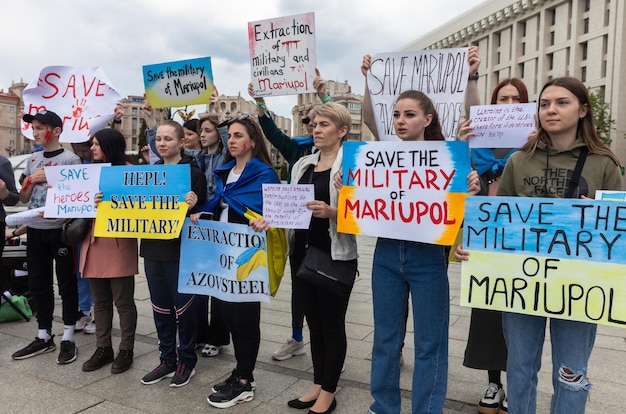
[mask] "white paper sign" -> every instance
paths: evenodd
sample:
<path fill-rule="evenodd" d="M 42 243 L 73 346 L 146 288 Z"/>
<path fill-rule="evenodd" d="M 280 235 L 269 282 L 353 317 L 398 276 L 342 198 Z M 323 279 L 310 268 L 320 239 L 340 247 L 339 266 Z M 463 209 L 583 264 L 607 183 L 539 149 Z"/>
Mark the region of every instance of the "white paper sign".
<path fill-rule="evenodd" d="M 372 56 L 370 68 L 367 75 L 367 89 L 371 99 L 380 141 L 390 141 L 399 140 L 395 132 L 393 122 L 393 108 L 396 100 L 401 93 L 408 90 L 418 90 L 427 95 L 432 101 L 438 114 L 444 137 L 451 140 L 456 139 L 457 132 L 464 101 L 469 72 L 468 53 L 468 48 L 447 49 L 416 51 L 407 51 L 391 53 L 383 53 Z"/>
<path fill-rule="evenodd" d="M 472 106 L 470 110 L 471 125 L 475 136 L 469 139 L 469 144 L 470 148 L 518 148 L 524 145 L 527 141 L 530 133 L 536 129 L 535 119 L 536 103 L 523 103 L 521 104 Z"/>
<path fill-rule="evenodd" d="M 309 228 L 312 215 L 312 211 L 306 207 L 306 203 L 314 200 L 314 186 L 311 184 L 300 184 L 296 185 L 280 184 L 263 184 L 263 216 L 267 224 L 271 227 L 279 228 L 302 229 L 307 229 Z"/>
<path fill-rule="evenodd" d="M 47 181 L 50 186 L 47 192 L 44 218 L 96 218 L 96 211 L 94 200 L 95 195 L 99 190 L 100 171 L 103 166 L 110 166 L 110 163 L 96 163 L 92 164 L 48 166 L 44 168 Z"/>
<path fill-rule="evenodd" d="M 23 92 L 24 107 L 24 114 L 34 114 L 45 109 L 55 113 L 63 120 L 63 131 L 60 138 L 60 142 L 76 143 L 86 142 L 92 134 L 101 129 L 113 118 L 117 102 L 121 101 L 121 97 L 114 89 L 111 82 L 100 67 L 84 67 L 52 66 L 43 68 L 37 78 L 29 83 Z M 22 122 L 22 134 L 28 138 L 33 140 L 31 124 Z"/>
<path fill-rule="evenodd" d="M 286 16 L 260 21 L 248 22 L 248 28 L 249 46 L 252 83 L 255 97 L 264 96 L 294 95 L 309 92 L 315 92 L 313 81 L 316 75 L 315 16 L 313 12 L 290 16 Z"/>
<path fill-rule="evenodd" d="M 5 220 L 7 227 L 10 227 L 23 225 L 27 225 L 30 223 L 39 219 L 39 215 L 44 211 L 44 207 L 40 207 L 40 208 L 24 210 L 24 211 L 12 214 L 7 215 Z"/>

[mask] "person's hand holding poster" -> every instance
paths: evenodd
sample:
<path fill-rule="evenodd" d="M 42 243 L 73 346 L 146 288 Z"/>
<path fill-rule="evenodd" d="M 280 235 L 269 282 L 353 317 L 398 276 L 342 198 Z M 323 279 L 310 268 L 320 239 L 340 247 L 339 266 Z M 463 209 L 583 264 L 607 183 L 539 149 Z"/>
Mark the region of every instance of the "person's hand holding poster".
<path fill-rule="evenodd" d="M 82 67 L 52 66 L 43 68 L 37 78 L 29 83 L 23 92 L 24 108 L 25 114 L 34 114 L 42 110 L 51 110 L 61 117 L 63 124 L 63 130 L 59 142 L 78 143 L 86 142 L 92 134 L 101 129 L 113 118 L 116 105 L 121 99 L 102 69 L 98 67 Z M 22 134 L 28 138 L 33 140 L 31 123 L 22 122 Z"/>
<path fill-rule="evenodd" d="M 167 165 L 121 166 L 104 167 L 101 172 L 100 189 L 103 194 L 103 200 L 98 204 L 94 233 L 96 237 L 169 239 L 178 238 L 189 206 L 185 201 L 185 194 L 190 191 L 190 168 L 189 164 Z"/>
<path fill-rule="evenodd" d="M 248 23 L 248 31 L 250 51 L 251 79 L 255 97 L 300 94 L 310 92 L 315 92 L 313 81 L 316 75 L 315 19 L 314 12 L 304 14 L 282 17 Z"/>

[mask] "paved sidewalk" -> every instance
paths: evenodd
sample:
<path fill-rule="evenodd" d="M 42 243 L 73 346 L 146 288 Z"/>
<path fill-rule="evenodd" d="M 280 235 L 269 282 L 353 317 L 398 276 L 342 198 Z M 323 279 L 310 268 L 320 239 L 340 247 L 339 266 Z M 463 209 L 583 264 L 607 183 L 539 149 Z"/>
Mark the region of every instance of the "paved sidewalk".
<path fill-rule="evenodd" d="M 142 272 L 137 278 L 135 296 L 139 314 L 134 365 L 128 372 L 117 375 L 110 374 L 108 366 L 91 373 L 82 373 L 81 366 L 95 350 L 95 335 L 76 334 L 79 353 L 77 362 L 64 366 L 57 365 L 56 360 L 62 329 L 59 299 L 55 311 L 54 331 L 56 335 L 57 351 L 21 361 L 13 361 L 10 354 L 32 341 L 37 331 L 36 320 L 0 323 L 0 405 L 4 413 L 181 413 L 209 412 L 293 414 L 298 412 L 288 407 L 285 402 L 300 395 L 311 386 L 312 367 L 308 345 L 306 354 L 281 362 L 271 360 L 271 353 L 285 341 L 291 333 L 290 320 L 290 276 L 286 275 L 276 298 L 269 304 L 262 304 L 262 340 L 255 373 L 257 385 L 254 400 L 225 411 L 209 406 L 206 400 L 211 385 L 222 380 L 229 375 L 234 366 L 232 344 L 216 358 L 199 358 L 196 375 L 186 387 L 170 389 L 168 380 L 149 386 L 141 384 L 139 379 L 158 364 L 157 340 L 146 281 Z M 369 392 L 370 360 L 373 332 L 370 276 L 374 238 L 359 237 L 360 277 L 355 284 L 347 317 L 348 349 L 345 372 L 341 378 L 337 395 L 338 405 L 335 413 L 365 413 L 372 401 Z M 626 413 L 626 329 L 599 326 L 597 339 L 588 374 L 594 386 L 587 407 L 587 414 Z M 470 309 L 458 307 L 460 268 L 459 264 L 451 264 L 449 274 L 451 290 L 449 378 L 445 414 L 476 413 L 475 405 L 486 387 L 486 373 L 462 367 L 462 363 L 469 322 Z M 539 380 L 538 413 L 548 413 L 552 390 L 549 342 L 546 343 Z M 402 368 L 403 413 L 410 413 L 410 395 L 413 361 L 412 317 L 410 319 L 404 354 L 405 364 Z M 114 348 L 119 342 L 119 329 L 114 331 Z M 308 333 L 305 328 L 305 339 L 308 343 Z"/>

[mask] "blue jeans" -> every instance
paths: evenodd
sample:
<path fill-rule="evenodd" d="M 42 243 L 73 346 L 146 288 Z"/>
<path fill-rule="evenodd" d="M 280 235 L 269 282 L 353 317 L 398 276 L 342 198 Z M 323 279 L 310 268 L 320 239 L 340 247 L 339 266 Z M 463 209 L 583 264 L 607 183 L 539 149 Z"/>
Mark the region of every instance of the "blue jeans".
<path fill-rule="evenodd" d="M 449 292 L 446 264 L 447 257 L 443 246 L 398 240 L 378 238 L 374 254 L 372 276 L 374 323 L 374 341 L 372 355 L 371 394 L 375 401 L 370 408 L 371 412 L 378 414 L 401 413 L 400 378 L 400 354 L 406 328 L 406 314 L 410 292 L 412 302 L 414 327 L 415 358 L 412 388 L 412 413 L 441 413 L 446 398 L 448 361 Z"/>
<path fill-rule="evenodd" d="M 554 393 L 551 410 L 551 414 L 571 414 L 584 413 L 589 390 L 591 386 L 586 377 L 587 367 L 596 336 L 597 325 L 575 321 L 550 318 L 550 333 L 553 365 L 552 378 Z M 507 369 L 508 409 L 511 414 L 536 413 L 536 391 L 546 327 L 546 317 L 503 312 L 503 330 L 508 349 Z"/>
<path fill-rule="evenodd" d="M 196 304 L 194 295 L 178 293 L 179 260 L 161 261 L 144 258 L 144 267 L 152 304 L 153 314 L 159 342 L 159 349 L 160 359 L 168 365 L 176 365 L 178 361 L 192 368 L 197 364 L 197 356 L 195 352 L 197 316 Z M 178 351 L 176 347 L 177 332 L 179 342 Z"/>
<path fill-rule="evenodd" d="M 93 299 L 91 293 L 89 282 L 89 279 L 84 278 L 83 279 L 79 269 L 77 273 L 78 296 L 79 306 L 79 310 L 88 316 L 91 312 L 91 310 L 93 303 Z M 76 267 L 78 270 L 80 267 L 80 243 L 76 249 Z"/>

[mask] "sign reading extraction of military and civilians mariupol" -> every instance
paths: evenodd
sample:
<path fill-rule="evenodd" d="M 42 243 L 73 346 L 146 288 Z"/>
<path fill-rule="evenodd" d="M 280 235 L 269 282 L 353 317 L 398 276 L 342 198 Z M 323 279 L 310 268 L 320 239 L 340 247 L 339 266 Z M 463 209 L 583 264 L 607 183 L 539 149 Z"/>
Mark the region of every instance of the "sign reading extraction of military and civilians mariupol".
<path fill-rule="evenodd" d="M 105 237 L 161 239 L 171 239 L 179 237 L 188 208 L 184 195 L 190 191 L 190 164 L 160 165 L 122 166 L 103 167 L 100 176 L 100 190 L 103 194 L 103 200 L 98 204 L 95 225 L 95 237 Z"/>
<path fill-rule="evenodd" d="M 622 202 L 581 199 L 561 199 L 506 197 L 469 197 L 466 201 L 463 247 L 470 252 L 469 260 L 462 262 L 461 305 L 479 308 L 626 327 L 626 221 L 626 205 Z"/>

